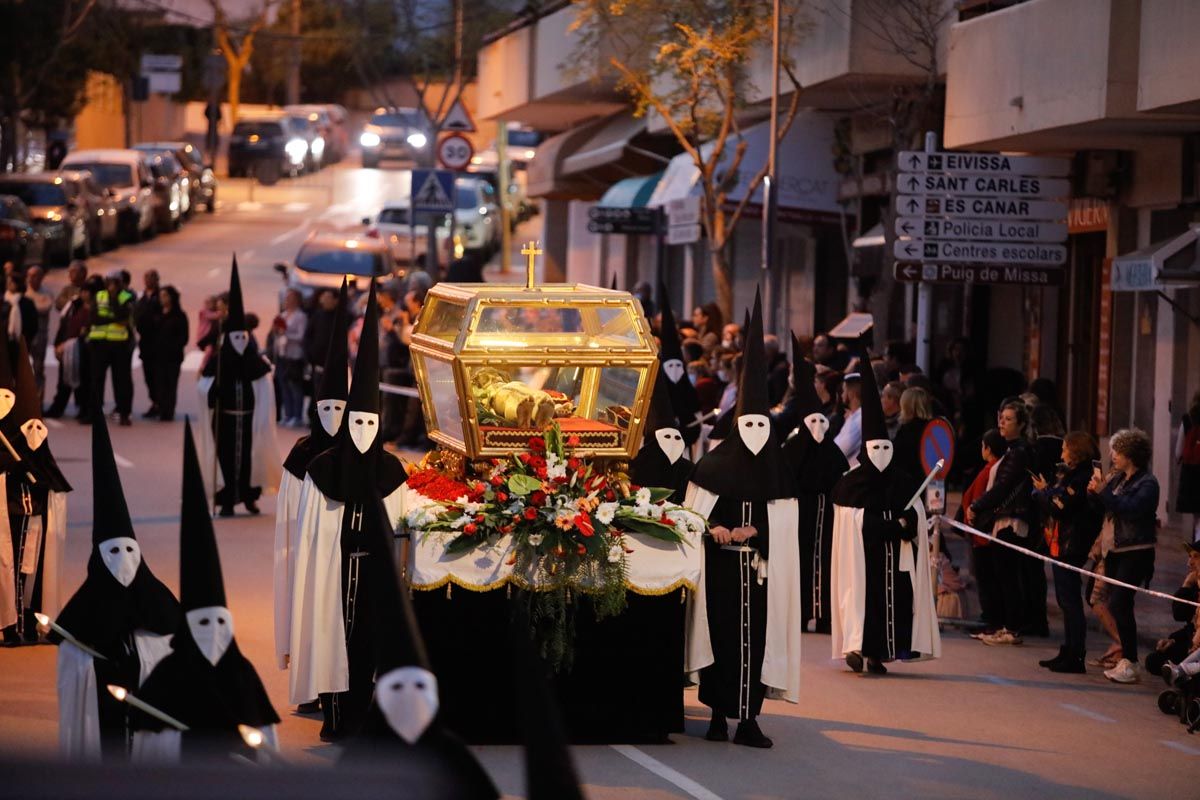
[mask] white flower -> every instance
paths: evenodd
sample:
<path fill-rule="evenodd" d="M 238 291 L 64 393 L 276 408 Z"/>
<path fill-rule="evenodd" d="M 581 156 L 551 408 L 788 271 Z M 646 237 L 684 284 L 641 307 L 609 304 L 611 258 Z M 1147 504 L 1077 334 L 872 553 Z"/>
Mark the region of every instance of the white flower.
<path fill-rule="evenodd" d="M 667 516 L 680 533 L 689 534 L 695 534 L 702 533 L 704 529 L 704 521 L 696 514 L 680 507 L 676 507 L 667 512 Z"/>
<path fill-rule="evenodd" d="M 407 514 L 406 519 L 408 527 L 416 529 L 420 529 L 432 524 L 437 521 L 437 517 L 447 510 L 439 505 L 425 505 L 413 509 Z"/>
<path fill-rule="evenodd" d="M 567 469 L 565 465 L 561 463 L 553 466 L 547 465 L 547 480 L 554 480 L 560 478 L 565 478 L 567 474 Z"/>
<path fill-rule="evenodd" d="M 646 487 L 641 487 L 636 493 L 634 498 L 636 504 L 640 507 L 649 505 L 651 500 L 651 493 L 650 489 Z"/>
<path fill-rule="evenodd" d="M 601 523 L 607 525 L 611 524 L 620 505 L 615 502 L 607 502 L 600 504 L 596 510 L 595 515 L 596 519 Z"/>
<path fill-rule="evenodd" d="M 459 529 L 468 523 L 473 522 L 473 517 L 466 514 L 463 514 L 451 523 L 451 527 L 454 529 Z"/>
<path fill-rule="evenodd" d="M 616 563 L 620 561 L 623 556 L 623 547 L 619 544 L 614 544 L 609 548 L 607 558 L 610 563 Z"/>
<path fill-rule="evenodd" d="M 534 534 L 530 534 L 527 538 L 528 543 L 532 546 L 536 547 L 540 545 L 544 538 L 543 534 L 536 533 Z"/>

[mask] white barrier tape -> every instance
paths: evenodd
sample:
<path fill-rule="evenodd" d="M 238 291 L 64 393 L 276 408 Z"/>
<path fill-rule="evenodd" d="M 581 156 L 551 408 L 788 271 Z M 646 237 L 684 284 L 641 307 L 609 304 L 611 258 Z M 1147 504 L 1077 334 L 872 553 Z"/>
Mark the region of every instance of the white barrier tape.
<path fill-rule="evenodd" d="M 1073 571 L 1116 586 L 1129 589 L 1152 596 L 1200 608 L 1200 602 L 1188 601 L 1164 593 L 1133 585 L 1078 567 L 1057 560 L 1053 558 L 1007 541 L 1000 539 L 993 535 L 980 531 L 946 516 L 939 516 L 934 518 L 943 521 L 964 532 L 984 538 L 1029 556 L 1049 563 L 1057 567 Z"/>
<path fill-rule="evenodd" d="M 385 383 L 380 383 L 379 388 L 381 392 L 391 394 L 410 397 L 419 398 L 418 390 L 414 387 L 403 387 Z"/>

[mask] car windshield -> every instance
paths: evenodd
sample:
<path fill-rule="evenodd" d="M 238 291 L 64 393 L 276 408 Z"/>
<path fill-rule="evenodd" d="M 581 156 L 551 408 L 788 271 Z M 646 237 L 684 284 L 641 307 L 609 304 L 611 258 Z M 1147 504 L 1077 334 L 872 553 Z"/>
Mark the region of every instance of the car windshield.
<path fill-rule="evenodd" d="M 456 207 L 459 209 L 468 209 L 473 208 L 479 205 L 479 199 L 477 189 L 475 185 L 463 184 L 456 185 Z"/>
<path fill-rule="evenodd" d="M 388 271 L 384 259 L 384 254 L 379 251 L 353 249 L 326 244 L 314 244 L 303 245 L 297 258 L 296 265 L 301 269 L 312 272 L 366 276 L 381 275 Z"/>
<path fill-rule="evenodd" d="M 62 185 L 50 183 L 28 183 L 16 181 L 2 181 L 0 185 L 0 194 L 4 194 L 16 196 L 27 206 L 60 206 L 66 204 L 67 198 Z"/>
<path fill-rule="evenodd" d="M 378 222 L 382 224 L 401 225 L 410 225 L 409 208 L 384 208 L 379 215 Z M 419 226 L 427 226 L 431 218 L 436 215 L 438 225 L 444 226 L 446 222 L 446 214 L 439 212 L 420 211 L 415 216 L 415 224 Z"/>
<path fill-rule="evenodd" d="M 370 122 L 373 125 L 387 127 L 419 127 L 419 120 L 418 115 L 414 112 L 391 112 L 372 115 Z"/>
<path fill-rule="evenodd" d="M 256 135 L 262 137 L 267 137 L 282 136 L 283 132 L 282 127 L 278 122 L 238 122 L 234 129 L 233 135 L 245 137 Z"/>
<path fill-rule="evenodd" d="M 131 168 L 129 164 L 107 163 L 72 163 L 67 165 L 69 169 L 90 171 L 100 185 L 106 188 L 132 186 L 134 182 Z"/>

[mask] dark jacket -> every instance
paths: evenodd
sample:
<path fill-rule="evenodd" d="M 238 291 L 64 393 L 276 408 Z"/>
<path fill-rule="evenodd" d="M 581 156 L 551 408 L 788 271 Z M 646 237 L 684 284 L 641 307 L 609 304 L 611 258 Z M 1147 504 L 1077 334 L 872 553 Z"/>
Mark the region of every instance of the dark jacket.
<path fill-rule="evenodd" d="M 925 472 L 920 459 L 921 439 L 930 420 L 915 418 L 900 425 L 893 439 L 894 462 L 910 474 L 924 477 Z"/>
<path fill-rule="evenodd" d="M 155 349 L 159 346 L 158 325 L 161 319 L 161 305 L 157 290 L 150 293 L 142 293 L 133 303 L 132 314 L 134 325 L 138 338 L 140 351 L 144 360 L 153 356 Z"/>
<path fill-rule="evenodd" d="M 1097 496 L 1104 509 L 1112 518 L 1114 531 L 1114 549 L 1119 550 L 1123 548 L 1156 543 L 1157 533 L 1157 510 L 1160 493 L 1160 487 L 1155 477 L 1145 470 L 1140 470 L 1127 479 L 1123 472 L 1110 479 Z"/>
<path fill-rule="evenodd" d="M 1185 624 L 1180 628 L 1173 632 L 1167 637 L 1190 651 L 1195 632 L 1194 624 L 1196 608 L 1184 602 L 1172 602 L 1172 615 L 1175 620 Z M 1200 590 L 1194 586 L 1183 586 L 1173 595 L 1179 600 L 1194 602 L 1200 600 Z"/>
<path fill-rule="evenodd" d="M 74 298 L 61 310 L 60 323 L 53 344 L 58 346 L 70 339 L 82 337 L 90 322 L 90 314 L 81 296 Z"/>
<path fill-rule="evenodd" d="M 186 315 L 181 309 L 176 309 L 167 314 L 158 313 L 155 325 L 155 334 L 157 341 L 154 350 L 154 355 L 157 360 L 164 363 L 177 363 L 182 362 L 189 335 L 189 323 Z"/>
<path fill-rule="evenodd" d="M 1058 559 L 1066 563 L 1079 566 L 1086 562 L 1090 550 L 1100 532 L 1103 520 L 1103 513 L 1098 503 L 1088 494 L 1087 488 L 1092 472 L 1091 464 L 1086 462 L 1059 475 L 1057 482 L 1040 491 L 1033 491 L 1033 498 L 1046 520 L 1057 522 Z"/>
<path fill-rule="evenodd" d="M 987 520 L 987 524 L 1000 517 L 1010 517 L 1028 519 L 1031 508 L 1031 485 L 1029 473 L 1033 466 L 1032 448 L 1026 440 L 1022 438 L 1008 443 L 1007 451 L 996 467 L 996 476 L 991 489 L 973 503 L 971 507 L 979 524 L 979 520 Z"/>

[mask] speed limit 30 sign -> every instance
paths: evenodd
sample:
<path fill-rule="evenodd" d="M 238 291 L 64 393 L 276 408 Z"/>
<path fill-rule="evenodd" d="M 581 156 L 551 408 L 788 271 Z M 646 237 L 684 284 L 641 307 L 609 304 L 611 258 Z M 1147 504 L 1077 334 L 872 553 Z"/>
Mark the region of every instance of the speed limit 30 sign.
<path fill-rule="evenodd" d="M 438 160 L 446 169 L 455 170 L 462 170 L 468 166 L 473 155 L 473 147 L 467 138 L 458 134 L 451 134 L 441 139 L 438 144 L 437 151 Z"/>

